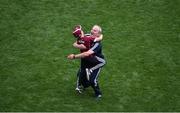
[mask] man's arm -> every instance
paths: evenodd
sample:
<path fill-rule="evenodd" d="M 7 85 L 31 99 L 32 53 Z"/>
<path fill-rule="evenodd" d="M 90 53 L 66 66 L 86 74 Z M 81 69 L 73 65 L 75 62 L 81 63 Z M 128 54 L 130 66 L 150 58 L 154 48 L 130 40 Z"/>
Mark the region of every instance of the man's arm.
<path fill-rule="evenodd" d="M 88 56 L 93 54 L 95 52 L 91 50 L 87 50 L 89 51 L 78 54 L 74 55 L 76 54 L 72 54 L 68 55 L 68 57 L 67 58 L 72 60 L 73 59 L 78 59 L 86 57 L 88 57 Z"/>
<path fill-rule="evenodd" d="M 68 55 L 68 57 L 67 58 L 72 60 L 73 59 L 82 58 L 86 57 L 95 53 L 99 50 L 100 46 L 100 45 L 101 44 L 96 42 L 94 46 L 86 52 L 85 52 L 78 54 L 74 55 L 76 54 L 72 54 Z"/>
<path fill-rule="evenodd" d="M 100 35 L 100 36 L 94 39 L 94 42 L 97 42 L 102 40 L 103 38 L 103 34 Z"/>
<path fill-rule="evenodd" d="M 78 49 L 82 49 L 80 50 L 85 49 L 87 49 L 85 48 L 87 47 L 82 44 L 77 44 L 77 41 L 73 43 L 73 46 Z"/>

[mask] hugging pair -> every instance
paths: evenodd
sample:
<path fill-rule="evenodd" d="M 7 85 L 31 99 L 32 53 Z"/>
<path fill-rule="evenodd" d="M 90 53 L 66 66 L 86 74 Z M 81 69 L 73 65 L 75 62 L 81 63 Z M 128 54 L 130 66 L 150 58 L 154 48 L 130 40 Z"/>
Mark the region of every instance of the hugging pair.
<path fill-rule="evenodd" d="M 96 97 L 99 98 L 103 95 L 102 94 L 99 87 L 98 80 L 99 73 L 101 69 L 105 64 L 106 63 L 104 57 L 104 56 L 102 53 L 102 49 L 101 40 L 103 39 L 102 30 L 100 26 L 96 25 L 93 26 L 90 34 L 85 34 L 80 25 L 76 25 L 73 31 L 73 35 L 77 38 L 73 45 L 75 48 L 80 49 L 80 54 L 72 54 L 68 55 L 68 59 L 72 59 L 70 60 L 77 59 L 81 59 L 81 65 L 79 71 L 78 69 L 77 78 L 77 85 L 76 90 L 80 93 L 82 93 L 82 90 L 90 86 L 93 88 Z"/>

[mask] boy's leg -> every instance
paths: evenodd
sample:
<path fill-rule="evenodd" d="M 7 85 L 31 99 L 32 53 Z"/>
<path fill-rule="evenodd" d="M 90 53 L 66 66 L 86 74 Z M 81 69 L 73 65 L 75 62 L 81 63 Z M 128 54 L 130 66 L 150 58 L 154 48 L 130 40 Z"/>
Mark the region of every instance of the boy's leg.
<path fill-rule="evenodd" d="M 77 79 L 76 86 L 77 88 L 81 86 L 81 84 L 79 78 L 81 73 L 81 69 L 79 69 L 77 73 Z"/>
<path fill-rule="evenodd" d="M 80 72 L 78 75 L 79 76 L 78 79 L 79 82 L 77 83 L 83 86 L 85 88 L 89 86 L 89 83 L 86 78 L 86 70 L 85 72 L 86 67 L 90 64 L 88 63 L 83 59 L 81 59 L 81 63 Z"/>
<path fill-rule="evenodd" d="M 81 89 L 82 83 L 80 78 L 81 76 L 81 69 L 79 69 L 77 73 L 77 79 L 76 86 L 75 90 L 79 93 L 82 93 Z"/>
<path fill-rule="evenodd" d="M 81 83 L 84 88 L 86 88 L 90 86 L 90 84 L 86 77 L 86 72 L 84 68 L 83 70 L 82 68 L 81 73 L 79 78 Z"/>

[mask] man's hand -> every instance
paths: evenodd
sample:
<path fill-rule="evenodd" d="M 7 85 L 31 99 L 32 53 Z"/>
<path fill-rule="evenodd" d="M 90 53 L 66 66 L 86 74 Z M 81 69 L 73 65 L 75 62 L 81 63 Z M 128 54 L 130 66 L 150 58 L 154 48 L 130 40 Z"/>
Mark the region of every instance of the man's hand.
<path fill-rule="evenodd" d="M 67 56 L 68 59 L 73 60 L 75 57 L 75 55 L 73 54 L 71 54 Z"/>

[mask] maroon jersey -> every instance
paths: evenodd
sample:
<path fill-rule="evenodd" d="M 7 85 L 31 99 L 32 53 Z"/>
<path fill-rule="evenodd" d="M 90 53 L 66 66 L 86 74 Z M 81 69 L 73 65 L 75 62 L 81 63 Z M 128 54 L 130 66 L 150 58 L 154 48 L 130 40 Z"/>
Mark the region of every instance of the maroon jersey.
<path fill-rule="evenodd" d="M 92 36 L 83 36 L 85 37 L 78 38 L 77 43 L 78 44 L 82 44 L 87 48 L 79 51 L 81 51 L 81 53 L 87 51 L 92 47 L 94 43 L 93 43 L 95 38 Z"/>

